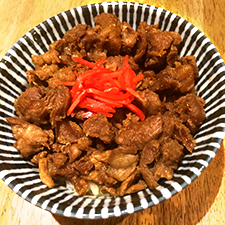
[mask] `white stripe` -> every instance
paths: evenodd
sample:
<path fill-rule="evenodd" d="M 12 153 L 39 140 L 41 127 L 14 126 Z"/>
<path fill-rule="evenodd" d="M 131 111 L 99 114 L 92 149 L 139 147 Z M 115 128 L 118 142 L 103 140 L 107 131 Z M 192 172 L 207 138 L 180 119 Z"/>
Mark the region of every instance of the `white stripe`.
<path fill-rule="evenodd" d="M 89 205 L 92 200 L 90 197 L 89 199 L 87 199 L 85 200 L 77 211 L 76 215 L 74 216 L 77 218 L 83 218 L 83 217 L 84 213 L 83 215 L 84 209 L 87 205 Z"/>
<path fill-rule="evenodd" d="M 116 217 L 120 216 L 121 215 L 121 211 L 119 206 L 121 201 L 120 197 L 117 197 L 115 200 L 115 204 L 114 202 L 115 207 L 113 208 L 114 214 Z"/>
<path fill-rule="evenodd" d="M 101 214 L 102 218 L 108 218 L 109 217 L 108 210 L 109 203 L 110 203 L 112 199 L 107 197 L 106 198 L 104 201 L 103 207 L 101 211 Z"/>
<path fill-rule="evenodd" d="M 67 31 L 62 24 L 62 23 L 59 17 L 58 16 L 57 14 L 55 17 L 54 15 L 54 17 L 58 23 L 59 24 L 59 28 L 63 34 Z"/>
<path fill-rule="evenodd" d="M 128 196 L 124 196 L 125 202 L 127 203 L 126 210 L 129 214 L 133 213 L 134 211 L 134 207 L 132 203 L 132 200 L 131 195 L 126 195 Z"/>
<path fill-rule="evenodd" d="M 85 199 L 83 197 L 79 197 L 81 198 L 77 198 L 72 204 L 69 205 L 71 206 L 66 207 L 64 211 L 63 215 L 66 216 L 70 217 L 71 215 L 72 207 L 76 205 L 83 200 Z"/>
<path fill-rule="evenodd" d="M 183 179 L 187 184 L 190 184 L 191 182 L 191 180 L 188 176 L 174 173 L 174 177 L 178 177 Z"/>
<path fill-rule="evenodd" d="M 202 172 L 198 169 L 194 167 L 184 167 L 182 166 L 178 168 L 178 171 L 183 170 L 189 170 L 196 174 L 198 177 L 201 173 Z"/>
<path fill-rule="evenodd" d="M 52 31 L 57 40 L 61 39 L 60 38 L 59 34 L 55 28 L 54 24 L 53 23 L 50 19 L 47 19 L 46 21 L 52 29 Z"/>
<path fill-rule="evenodd" d="M 39 172 L 39 169 L 37 168 L 32 168 L 32 170 L 30 169 L 24 168 L 20 168 L 18 169 L 4 170 L 0 172 L 0 176 L 2 179 L 7 175 L 11 174 L 12 173 L 19 173 L 23 174 L 21 173 L 34 172 Z"/>
<path fill-rule="evenodd" d="M 139 191 L 137 194 L 139 195 L 141 207 L 144 209 L 148 208 L 148 203 L 144 195 L 143 191 Z"/>
<path fill-rule="evenodd" d="M 42 29 L 46 32 L 45 35 L 46 35 L 52 44 L 54 41 L 51 36 L 50 34 L 49 36 L 49 32 L 48 32 L 46 27 L 45 27 L 43 23 L 41 23 L 39 24 Z"/>
<path fill-rule="evenodd" d="M 45 53 L 44 52 L 44 50 L 37 44 L 36 39 L 35 41 L 31 33 L 29 32 L 27 32 L 25 36 L 29 38 L 31 42 L 34 42 L 32 43 L 40 53 L 41 54 Z M 27 45 L 28 47 L 28 44 Z"/>
<path fill-rule="evenodd" d="M 92 8 L 90 4 L 87 5 L 87 6 L 90 12 L 90 16 L 91 26 L 94 27 L 94 23 L 93 18 Z"/>
<path fill-rule="evenodd" d="M 167 180 L 166 182 L 165 180 L 165 183 L 170 185 L 178 192 L 180 192 L 182 189 L 181 185 L 178 183 L 171 180 Z"/>
<path fill-rule="evenodd" d="M 146 191 L 151 197 L 152 201 L 154 204 L 155 205 L 157 205 L 159 202 L 158 198 L 147 188 Z"/>
<path fill-rule="evenodd" d="M 99 203 L 103 200 L 98 198 L 94 201 L 94 205 L 93 203 L 92 208 L 89 213 L 89 218 L 94 219 L 95 217 L 95 209 L 99 204 Z"/>
<path fill-rule="evenodd" d="M 20 196 L 25 199 L 26 199 L 29 194 L 33 191 L 39 190 L 43 188 L 46 188 L 46 185 L 43 184 L 43 185 L 36 187 L 26 190 L 24 191 L 26 192 L 22 192 L 24 193 Z M 31 202 L 32 204 L 36 204 L 38 202 Z"/>
<path fill-rule="evenodd" d="M 78 13 L 80 17 L 81 24 L 86 24 L 83 16 L 82 9 L 79 5 L 77 8 L 76 8 Z"/>
<path fill-rule="evenodd" d="M 166 188 L 161 186 L 162 185 L 159 185 L 155 188 L 159 191 L 160 191 L 163 196 L 167 199 L 168 199 L 172 196 L 170 191 Z"/>
<path fill-rule="evenodd" d="M 6 181 L 4 181 L 8 186 L 9 184 L 10 183 L 16 179 L 24 178 L 37 176 L 37 174 L 24 174 L 22 175 L 16 175 L 16 178 L 15 176 L 11 177 L 10 177 L 4 180 Z"/>
<path fill-rule="evenodd" d="M 15 193 L 19 193 L 17 192 L 23 187 L 30 185 L 39 184 L 37 183 L 42 184 L 42 183 L 40 179 L 35 179 L 37 180 L 28 181 L 21 184 L 21 183 L 14 186 L 13 190 Z"/>

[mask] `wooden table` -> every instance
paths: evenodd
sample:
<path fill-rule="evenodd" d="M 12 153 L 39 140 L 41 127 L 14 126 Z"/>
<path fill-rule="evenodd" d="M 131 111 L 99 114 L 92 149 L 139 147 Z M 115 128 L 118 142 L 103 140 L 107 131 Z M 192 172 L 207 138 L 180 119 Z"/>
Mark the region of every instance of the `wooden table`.
<path fill-rule="evenodd" d="M 224 148 L 222 145 L 217 154 L 206 170 L 189 186 L 180 193 L 168 200 L 156 206 L 127 216 L 102 220 L 82 220 L 67 218 L 52 214 L 37 207 L 29 203 L 18 196 L 0 180 L 0 225 L 58 225 L 68 225 L 81 224 L 86 225 L 90 224 L 97 225 L 112 225 L 116 224 L 127 225 L 139 224 L 170 225 L 220 225 L 225 224 L 225 197 Z M 48 18 L 56 14 L 77 6 L 102 1 L 96 0 L 94 1 L 82 0 L 0 0 L 0 58 L 2 58 L 7 51 L 19 38 L 33 27 Z M 225 0 L 191 0 L 187 1 L 181 0 L 144 0 L 138 2 L 155 5 L 163 8 L 179 15 L 191 22 L 207 35 L 215 45 L 225 60 L 225 46 L 224 41 L 225 33 L 224 29 L 225 25 Z"/>

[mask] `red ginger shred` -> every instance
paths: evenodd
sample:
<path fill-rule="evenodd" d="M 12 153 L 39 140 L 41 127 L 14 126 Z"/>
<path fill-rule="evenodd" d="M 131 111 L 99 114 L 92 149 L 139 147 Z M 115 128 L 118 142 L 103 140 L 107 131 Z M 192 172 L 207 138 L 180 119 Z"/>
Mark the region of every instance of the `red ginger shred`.
<path fill-rule="evenodd" d="M 72 98 L 71 104 L 67 112 L 67 116 L 72 116 L 72 118 L 76 114 L 74 110 L 78 107 L 87 109 L 88 111 L 82 114 L 83 118 L 89 118 L 93 113 L 97 113 L 99 112 L 103 113 L 108 117 L 112 117 L 116 110 L 113 108 L 119 108 L 124 106 L 136 113 L 139 118 L 143 121 L 145 118 L 145 116 L 141 110 L 136 106 L 130 103 L 136 98 L 143 102 L 144 100 L 136 91 L 135 87 L 137 83 L 143 79 L 143 74 L 138 74 L 137 77 L 135 73 L 129 66 L 128 60 L 130 56 L 126 55 L 123 62 L 123 67 L 114 72 L 102 67 L 102 66 L 106 59 L 100 59 L 97 63 L 90 62 L 81 58 L 77 57 L 73 57 L 72 59 L 83 65 L 87 66 L 91 69 L 82 74 L 79 75 L 75 81 L 57 81 L 56 83 L 62 84 L 66 86 L 72 86 L 72 89 L 70 91 Z M 77 74 L 76 70 L 74 74 Z"/>

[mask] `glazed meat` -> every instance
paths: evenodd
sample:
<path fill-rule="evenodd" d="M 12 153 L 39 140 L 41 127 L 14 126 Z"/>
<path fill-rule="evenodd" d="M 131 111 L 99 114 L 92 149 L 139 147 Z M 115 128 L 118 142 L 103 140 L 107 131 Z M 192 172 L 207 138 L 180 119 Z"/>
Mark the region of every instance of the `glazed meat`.
<path fill-rule="evenodd" d="M 14 145 L 15 148 L 19 150 L 21 154 L 25 157 L 36 154 L 44 149 L 44 147 L 50 149 L 50 147 L 53 143 L 54 137 L 52 130 L 44 130 L 41 128 L 33 124 L 31 124 L 19 118 L 7 118 L 8 123 L 11 125 L 14 138 L 17 139 L 17 140 Z"/>
<path fill-rule="evenodd" d="M 87 194 L 121 196 L 139 191 L 148 187 L 152 189 L 156 188 L 160 179 L 172 179 L 175 171 L 178 167 L 183 157 L 187 152 L 191 154 L 195 146 L 194 134 L 205 119 L 204 100 L 196 95 L 196 91 L 194 86 L 198 76 L 198 70 L 194 56 L 179 57 L 178 48 L 182 38 L 177 32 L 165 31 L 160 30 L 158 25 L 149 25 L 145 22 L 140 22 L 136 31 L 125 21 L 121 22 L 114 14 L 102 13 L 94 18 L 95 27 L 79 24 L 66 32 L 62 38 L 50 44 L 49 51 L 41 55 L 31 55 L 31 57 L 36 69 L 27 71 L 27 79 L 30 86 L 14 102 L 17 118 L 7 118 L 7 122 L 11 125 L 13 136 L 16 140 L 14 146 L 21 154 L 39 167 L 40 178 L 44 184 L 51 188 L 57 184 L 72 185 L 79 196 Z"/>

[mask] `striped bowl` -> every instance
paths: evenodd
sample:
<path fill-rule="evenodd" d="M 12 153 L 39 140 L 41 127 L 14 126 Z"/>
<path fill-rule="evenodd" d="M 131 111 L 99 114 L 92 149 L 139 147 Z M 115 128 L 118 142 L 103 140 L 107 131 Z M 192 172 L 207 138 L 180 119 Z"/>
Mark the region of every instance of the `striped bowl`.
<path fill-rule="evenodd" d="M 104 218 L 118 216 L 135 212 L 155 205 L 169 198 L 182 190 L 200 175 L 214 157 L 222 142 L 224 137 L 225 123 L 225 79 L 225 65 L 220 55 L 215 47 L 205 35 L 189 22 L 173 13 L 153 6 L 134 3 L 113 2 L 109 3 L 94 4 L 75 8 L 52 17 L 35 27 L 16 42 L 3 58 L 0 63 L 0 178 L 16 193 L 26 200 L 37 206 L 54 213 L 70 217 L 83 218 Z M 141 21 L 145 21 L 149 24 L 159 24 L 160 29 L 180 32 L 183 40 L 180 51 L 181 56 L 194 55 L 196 58 L 200 76 L 196 85 L 198 95 L 205 99 L 206 119 L 194 137 L 196 140 L 196 146 L 192 154 L 186 155 L 182 161 L 172 180 L 168 181 L 162 181 L 158 187 L 154 190 L 146 189 L 137 193 L 132 194 L 121 197 L 84 196 L 80 197 L 76 195 L 65 187 L 59 185 L 54 188 L 50 189 L 40 181 L 38 169 L 32 163 L 20 156 L 19 152 L 12 147 L 15 140 L 12 136 L 11 126 L 6 122 L 6 117 L 12 117 L 16 116 L 13 102 L 28 85 L 25 72 L 35 68 L 31 61 L 31 54 L 42 54 L 48 50 L 49 44 L 61 38 L 65 32 L 74 26 L 79 23 L 87 24 L 94 26 L 93 18 L 102 12 L 115 13 L 122 21 L 127 21 L 135 30 Z"/>

